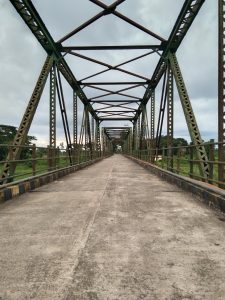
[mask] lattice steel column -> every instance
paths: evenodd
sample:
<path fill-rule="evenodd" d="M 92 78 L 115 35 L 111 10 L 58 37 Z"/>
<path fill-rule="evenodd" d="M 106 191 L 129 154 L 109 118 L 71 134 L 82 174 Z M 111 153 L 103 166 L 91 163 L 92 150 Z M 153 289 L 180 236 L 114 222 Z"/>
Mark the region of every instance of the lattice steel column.
<path fill-rule="evenodd" d="M 137 123 L 137 138 L 136 143 L 137 141 L 137 147 L 136 145 L 138 151 L 140 148 L 140 143 L 141 129 L 141 114 L 138 118 Z"/>
<path fill-rule="evenodd" d="M 77 95 L 75 91 L 73 89 L 73 159 L 75 164 L 77 161 L 78 155 L 78 142 L 77 138 L 78 128 L 77 129 L 78 124 L 77 105 Z"/>
<path fill-rule="evenodd" d="M 94 120 L 93 116 L 91 116 L 91 139 L 93 147 L 93 149 L 94 151 L 96 146 L 95 145 L 95 118 Z"/>
<path fill-rule="evenodd" d="M 54 63 L 51 69 L 50 74 L 50 94 L 49 113 L 49 153 L 48 151 L 49 159 L 49 170 L 52 170 L 52 168 L 55 168 L 56 158 L 55 160 L 56 152 L 55 150 L 56 146 L 56 68 L 55 63 Z"/>
<path fill-rule="evenodd" d="M 219 0 L 219 83 L 218 92 L 219 96 L 218 111 L 218 139 L 221 144 L 219 144 L 218 154 L 218 158 L 220 162 L 225 162 L 225 0 Z M 225 169 L 225 165 L 221 164 L 219 164 L 218 169 L 218 178 L 220 182 L 225 182 Z M 224 187 L 225 183 L 224 184 L 220 184 L 220 187 Z"/>
<path fill-rule="evenodd" d="M 155 123 L 155 90 L 154 90 L 151 95 L 150 102 L 150 160 L 153 164 L 154 163 L 155 157 Z"/>
<path fill-rule="evenodd" d="M 44 64 L 37 82 L 32 95 L 25 112 L 13 142 L 13 160 L 18 160 L 22 149 L 21 146 L 24 144 L 29 130 L 34 116 L 40 100 L 46 81 L 53 64 L 53 58 L 52 56 L 48 56 Z M 6 163 L 3 168 L 2 174 L 1 177 L 0 182 L 4 182 L 7 177 L 9 176 L 13 176 L 16 167 L 16 163 L 11 164 L 7 163 Z M 8 161 L 9 157 L 7 157 Z"/>
<path fill-rule="evenodd" d="M 50 112 L 50 128 L 49 141 L 49 145 L 51 148 L 55 148 L 56 146 L 56 67 L 54 63 L 53 65 L 50 72 L 50 108 L 49 106 Z"/>
<path fill-rule="evenodd" d="M 168 170 L 172 171 L 173 169 L 173 149 L 172 151 L 173 143 L 173 134 L 174 122 L 173 118 L 174 114 L 174 95 L 173 78 L 173 74 L 170 65 L 168 65 L 168 69 L 167 86 L 167 149 L 168 147 L 167 154 L 168 152 L 167 159 L 167 166 Z"/>
<path fill-rule="evenodd" d="M 78 123 L 77 116 L 78 118 L 77 109 L 77 95 L 75 91 L 73 91 L 73 140 L 74 148 L 76 148 L 77 144 L 77 135 L 78 129 L 77 127 Z"/>
<path fill-rule="evenodd" d="M 155 135 L 155 91 L 153 92 L 152 93 L 150 105 L 150 118 L 151 116 L 150 125 L 150 133 L 151 143 L 151 147 L 155 147 L 153 146 Z"/>
<path fill-rule="evenodd" d="M 95 134 L 96 134 L 95 138 L 96 142 L 96 149 L 98 153 L 99 156 L 101 156 L 101 146 L 100 131 L 100 122 L 97 118 L 96 123 Z"/>
<path fill-rule="evenodd" d="M 146 106 L 143 106 L 142 111 L 141 127 L 140 134 L 140 150 L 143 150 L 145 138 L 146 132 Z"/>
<path fill-rule="evenodd" d="M 86 131 L 87 133 L 86 140 L 89 147 L 90 154 L 91 160 L 93 157 L 92 147 L 91 134 L 90 121 L 88 107 L 85 108 L 86 116 Z"/>
<path fill-rule="evenodd" d="M 197 146 L 196 149 L 197 155 L 200 162 L 200 171 L 202 176 L 206 179 L 209 177 L 209 167 L 207 154 L 205 148 L 202 144 L 203 143 L 197 123 L 195 117 L 190 100 L 188 94 L 182 75 L 176 56 L 174 53 L 170 53 L 168 56 L 171 66 L 175 79 L 182 106 L 186 120 L 189 131 L 190 136 L 194 145 Z"/>

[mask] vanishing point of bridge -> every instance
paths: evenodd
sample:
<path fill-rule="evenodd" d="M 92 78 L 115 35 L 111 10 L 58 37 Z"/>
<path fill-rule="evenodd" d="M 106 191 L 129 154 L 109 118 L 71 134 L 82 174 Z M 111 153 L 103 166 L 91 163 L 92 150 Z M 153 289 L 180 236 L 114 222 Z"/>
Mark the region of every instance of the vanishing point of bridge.
<path fill-rule="evenodd" d="M 206 0 L 185 0 L 169 37 L 163 37 L 119 12 L 120 6 L 126 0 L 118 0 L 109 5 L 97 0 L 89 1 L 101 8 L 100 12 L 58 40 L 54 40 L 31 0 L 9 0 L 46 52 L 47 56 L 20 124 L 12 140 L 8 143 L 0 144 L 1 153 L 0 170 L 0 250 L 0 299 L 166 299 L 225 299 L 224 213 L 225 209 L 225 74 L 224 66 L 225 33 L 225 0 L 214 1 L 219 13 L 218 39 L 219 69 L 218 99 L 218 137 L 205 144 L 202 139 L 176 53 Z M 94 39 L 89 46 L 71 45 L 71 38 L 101 18 L 113 15 L 152 38 L 156 43 L 120 45 L 94 45 Z M 50 87 L 49 100 L 49 142 L 47 147 L 27 144 L 27 137 L 47 81 Z M 185 145 L 174 145 L 174 100 L 176 88 L 192 143 Z M 115 65 L 90 56 L 86 52 L 116 51 L 144 50 L 141 54 Z M 69 63 L 73 57 L 98 65 L 102 70 L 78 80 L 73 65 Z M 146 76 L 126 69 L 126 65 L 154 55 L 157 60 L 156 67 Z M 66 144 L 65 148 L 57 146 L 57 110 L 61 115 Z M 113 81 L 100 81 L 97 76 L 115 71 L 127 75 L 127 81 L 118 80 L 119 76 Z M 69 105 L 65 90 L 70 86 L 73 96 Z M 166 144 L 162 144 L 162 134 L 166 120 Z M 155 92 L 161 85 L 161 95 L 159 100 Z M 72 127 L 69 118 L 68 109 L 72 114 Z"/>

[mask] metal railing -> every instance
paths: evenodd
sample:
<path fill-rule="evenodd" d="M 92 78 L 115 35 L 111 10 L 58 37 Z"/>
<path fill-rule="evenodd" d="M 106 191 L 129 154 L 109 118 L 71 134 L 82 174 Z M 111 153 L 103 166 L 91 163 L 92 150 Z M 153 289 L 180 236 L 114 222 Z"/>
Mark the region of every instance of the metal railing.
<path fill-rule="evenodd" d="M 20 180 L 25 179 L 48 172 L 75 165 L 109 155 L 111 153 L 94 150 L 90 151 L 90 149 L 84 149 L 81 147 L 78 149 L 71 148 L 70 150 L 64 148 L 38 147 L 34 144 L 30 146 L 18 146 L 21 149 L 20 159 L 16 160 L 13 157 L 14 150 L 17 146 L 15 146 L 4 144 L 0 144 L 0 184 L 2 184 Z M 9 172 L 8 170 L 7 178 L 1 180 L 1 175 L 7 164 Z"/>
<path fill-rule="evenodd" d="M 225 178 L 219 180 L 219 168 L 225 168 L 225 161 L 220 161 L 218 157 L 218 149 L 221 144 L 224 148 L 224 143 L 207 142 L 197 146 L 191 144 L 187 146 L 180 146 L 167 148 L 165 147 L 159 149 L 141 150 L 135 150 L 127 154 L 131 155 L 139 159 L 144 161 L 149 162 L 157 166 L 177 174 L 201 181 L 209 183 L 219 187 L 225 189 Z M 204 146 L 208 157 L 208 161 L 199 160 L 197 156 L 196 149 L 200 146 Z M 207 179 L 202 175 L 199 167 L 200 163 L 208 163 L 208 175 Z"/>

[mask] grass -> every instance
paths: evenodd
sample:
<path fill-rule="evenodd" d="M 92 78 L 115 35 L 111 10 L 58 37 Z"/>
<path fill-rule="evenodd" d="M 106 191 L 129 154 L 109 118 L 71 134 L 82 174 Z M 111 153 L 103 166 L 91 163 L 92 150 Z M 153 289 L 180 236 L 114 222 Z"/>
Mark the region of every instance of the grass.
<path fill-rule="evenodd" d="M 193 169 L 192 176 L 191 176 L 190 163 L 190 157 L 189 155 L 185 155 L 181 156 L 174 155 L 173 158 L 173 169 L 172 171 L 177 174 L 187 177 L 192 177 L 193 178 L 201 181 L 202 177 L 200 171 L 198 162 L 193 162 Z M 218 164 L 214 163 L 213 166 L 213 174 L 212 183 L 215 185 L 219 185 L 217 184 L 218 178 Z M 164 169 L 168 169 L 167 166 L 167 157 L 165 157 L 158 161 L 155 161 L 155 165 Z M 142 157 L 143 160 L 148 161 L 148 156 L 144 155 Z M 219 157 L 215 156 L 215 161 L 217 161 Z M 196 158 L 194 158 L 194 160 L 199 160 Z"/>
<path fill-rule="evenodd" d="M 57 158 L 56 159 L 56 168 L 54 168 L 50 169 L 48 161 L 47 156 L 40 157 L 36 158 L 35 167 L 33 170 L 31 158 L 26 161 L 20 162 L 17 163 L 16 169 L 14 175 L 13 181 L 16 181 L 28 178 L 33 176 L 42 174 L 53 170 L 62 168 L 70 166 L 70 161 L 68 156 L 62 155 Z M 85 162 L 86 161 L 90 159 L 89 155 L 85 153 L 81 153 L 80 157 L 79 158 L 79 163 Z M 0 162 L 0 173 L 2 173 L 4 164 Z"/>

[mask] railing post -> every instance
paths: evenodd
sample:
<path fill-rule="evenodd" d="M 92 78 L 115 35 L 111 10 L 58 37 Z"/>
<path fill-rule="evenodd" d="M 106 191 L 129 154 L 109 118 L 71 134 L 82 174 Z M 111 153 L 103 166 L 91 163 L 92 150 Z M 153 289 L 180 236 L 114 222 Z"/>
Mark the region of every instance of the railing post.
<path fill-rule="evenodd" d="M 14 164 L 16 163 L 13 163 L 13 156 L 14 158 L 13 151 L 13 147 L 11 144 L 9 147 L 8 161 L 9 163 L 9 182 L 12 182 L 13 181 L 14 169 Z"/>
<path fill-rule="evenodd" d="M 209 162 L 210 160 L 209 165 L 209 183 L 213 184 L 214 172 L 214 165 L 215 155 L 214 151 L 215 149 L 214 144 L 215 146 L 214 141 L 214 139 L 210 139 L 209 150 Z"/>
<path fill-rule="evenodd" d="M 194 152 L 193 143 L 191 143 L 190 146 L 190 156 L 189 167 L 190 165 L 189 174 L 190 178 L 193 178 L 194 164 L 193 162 L 194 158 Z"/>
<path fill-rule="evenodd" d="M 49 146 L 47 146 L 47 159 L 48 167 L 48 171 L 51 171 L 52 169 L 52 162 L 51 147 Z"/>
<path fill-rule="evenodd" d="M 218 0 L 219 8 L 218 6 L 219 11 L 218 18 L 219 22 L 218 35 L 219 33 L 218 40 L 218 143 L 219 141 L 218 148 L 218 162 L 219 160 L 218 169 L 218 175 L 219 187 L 225 188 L 225 163 L 224 165 L 225 159 L 225 58 L 224 54 L 225 50 L 225 0 Z"/>
<path fill-rule="evenodd" d="M 57 168 L 60 168 L 60 151 L 59 147 L 57 147 L 56 152 Z"/>
<path fill-rule="evenodd" d="M 181 154 L 181 150 L 182 149 L 178 148 L 177 157 L 177 174 L 181 173 L 180 172 L 180 162 Z"/>
<path fill-rule="evenodd" d="M 165 147 L 163 147 L 162 150 L 162 165 L 161 163 L 162 168 L 164 168 L 164 164 L 165 152 Z"/>
<path fill-rule="evenodd" d="M 34 143 L 32 146 L 32 175 L 35 176 L 36 174 L 36 146 Z"/>

